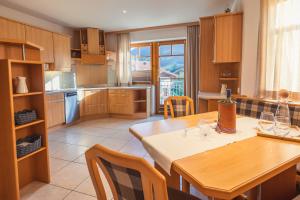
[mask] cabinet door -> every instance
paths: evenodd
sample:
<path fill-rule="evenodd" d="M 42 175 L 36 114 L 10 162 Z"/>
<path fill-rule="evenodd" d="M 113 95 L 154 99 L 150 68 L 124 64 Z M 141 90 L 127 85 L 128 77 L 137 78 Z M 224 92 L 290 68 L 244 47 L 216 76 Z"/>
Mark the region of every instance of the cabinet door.
<path fill-rule="evenodd" d="M 130 90 L 117 90 L 113 89 L 115 90 L 109 90 L 109 112 L 113 114 L 125 114 L 129 115 L 133 114 L 133 98 L 132 91 Z"/>
<path fill-rule="evenodd" d="M 40 46 L 44 48 L 43 49 L 41 52 L 41 61 L 45 63 L 54 63 L 53 46 L 53 36 L 52 32 L 47 31 L 29 26 L 26 26 L 26 41 Z"/>
<path fill-rule="evenodd" d="M 87 29 L 88 43 L 88 54 L 94 54 L 99 55 L 100 48 L 99 43 L 99 30 L 94 28 L 89 28 Z"/>
<path fill-rule="evenodd" d="M 55 94 L 47 95 L 47 128 L 52 127 L 65 123 L 65 111 L 64 98 L 64 94 L 62 93 L 57 93 L 59 94 Z"/>
<path fill-rule="evenodd" d="M 242 15 L 243 14 L 240 13 L 236 14 L 231 14 L 225 15 L 215 16 L 215 45 L 214 52 L 215 50 L 214 58 L 214 62 L 218 63 L 235 62 L 239 62 L 241 61 L 242 43 Z"/>
<path fill-rule="evenodd" d="M 90 91 L 85 91 L 84 94 L 85 92 L 82 108 L 82 116 L 95 115 L 106 114 L 108 109 L 107 106 L 107 90 L 92 90 Z"/>
<path fill-rule="evenodd" d="M 25 25 L 12 21 L 2 18 L 0 18 L 0 39 L 16 40 L 19 41 L 25 42 Z"/>
<path fill-rule="evenodd" d="M 54 33 L 53 34 L 54 53 L 54 70 L 61 71 L 70 71 L 71 69 L 71 57 L 70 53 L 71 49 L 70 46 L 70 37 Z"/>

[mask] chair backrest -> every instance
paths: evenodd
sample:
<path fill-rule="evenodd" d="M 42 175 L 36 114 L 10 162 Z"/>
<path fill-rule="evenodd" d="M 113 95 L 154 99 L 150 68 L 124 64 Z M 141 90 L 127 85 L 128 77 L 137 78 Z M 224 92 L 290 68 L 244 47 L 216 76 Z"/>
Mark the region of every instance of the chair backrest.
<path fill-rule="evenodd" d="M 164 118 L 167 119 L 168 117 L 168 106 L 170 109 L 170 113 L 172 118 L 185 116 L 190 115 L 194 115 L 194 103 L 192 99 L 186 96 L 171 96 L 164 100 Z"/>
<path fill-rule="evenodd" d="M 98 200 L 108 200 L 100 177 L 99 168 L 100 167 L 108 182 L 115 200 L 121 200 L 125 199 L 136 200 L 168 200 L 167 187 L 165 177 L 146 161 L 144 159 L 120 153 L 106 148 L 98 144 L 88 150 L 85 154 L 88 168 L 97 196 Z"/>
<path fill-rule="evenodd" d="M 277 103 L 267 102 L 262 100 L 243 98 L 235 98 L 237 110 L 237 114 L 255 118 L 260 118 L 261 113 L 264 112 L 271 112 L 275 114 L 277 109 L 278 104 Z M 289 107 L 291 120 L 291 124 L 293 125 L 300 126 L 300 106 L 290 104 Z"/>

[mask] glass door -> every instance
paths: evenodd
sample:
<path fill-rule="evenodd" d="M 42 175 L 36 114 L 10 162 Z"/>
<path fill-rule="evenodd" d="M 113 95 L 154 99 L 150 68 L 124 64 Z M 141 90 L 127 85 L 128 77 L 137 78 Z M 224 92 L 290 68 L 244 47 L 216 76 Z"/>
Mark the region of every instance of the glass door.
<path fill-rule="evenodd" d="M 160 42 L 158 47 L 159 73 L 159 99 L 160 105 L 163 105 L 166 98 L 170 96 L 182 96 L 185 94 L 184 87 L 185 52 L 185 40 L 181 40 L 179 41 L 174 41 Z"/>

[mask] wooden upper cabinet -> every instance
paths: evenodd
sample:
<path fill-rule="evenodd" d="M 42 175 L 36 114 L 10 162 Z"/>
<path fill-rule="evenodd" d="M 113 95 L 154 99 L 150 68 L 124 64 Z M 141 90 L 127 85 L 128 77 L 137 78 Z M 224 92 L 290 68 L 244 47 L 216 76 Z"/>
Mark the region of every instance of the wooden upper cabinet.
<path fill-rule="evenodd" d="M 54 70 L 59 71 L 70 71 L 71 69 L 71 57 L 70 48 L 70 37 L 62 35 L 55 33 L 53 33 L 54 54 Z"/>
<path fill-rule="evenodd" d="M 41 61 L 47 63 L 54 63 L 53 46 L 53 36 L 52 32 L 47 31 L 37 28 L 29 26 L 26 26 L 26 41 L 40 46 L 44 48 L 43 49 L 41 52 Z"/>
<path fill-rule="evenodd" d="M 5 19 L 0 17 L 0 39 L 10 40 L 19 41 L 25 42 L 25 25 L 9 20 Z"/>
<path fill-rule="evenodd" d="M 89 28 L 87 29 L 88 45 L 88 54 L 96 54 L 98 55 L 100 50 L 99 41 L 99 30 L 95 28 Z"/>
<path fill-rule="evenodd" d="M 214 61 L 216 63 L 226 63 L 241 62 L 242 48 L 242 31 L 243 13 L 234 13 L 232 14 L 226 14 L 218 15 L 214 17 L 215 34 Z"/>

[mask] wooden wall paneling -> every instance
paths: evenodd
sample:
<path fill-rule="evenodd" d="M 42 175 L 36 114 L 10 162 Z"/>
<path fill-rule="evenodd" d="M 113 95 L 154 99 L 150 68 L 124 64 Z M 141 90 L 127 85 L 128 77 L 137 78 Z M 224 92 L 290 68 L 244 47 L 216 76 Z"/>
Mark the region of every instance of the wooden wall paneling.
<path fill-rule="evenodd" d="M 54 66 L 55 70 L 62 71 L 70 71 L 71 69 L 71 56 L 70 49 L 71 51 L 70 44 L 70 37 L 55 33 L 53 33 L 54 54 Z"/>
<path fill-rule="evenodd" d="M 242 48 L 242 28 L 243 14 L 241 13 L 235 13 L 237 14 L 218 15 L 214 17 L 215 19 L 215 51 L 214 62 L 218 63 L 235 62 L 240 62 L 241 60 Z"/>
<path fill-rule="evenodd" d="M 213 62 L 214 56 L 214 19 L 215 18 L 211 17 L 200 18 L 200 74 L 200 91 L 205 92 L 218 92 L 220 91 L 219 80 L 219 66 L 214 64 Z"/>
<path fill-rule="evenodd" d="M 20 23 L 19 23 L 0 17 L 0 39 L 6 39 L 20 41 L 25 42 L 25 25 Z"/>
<path fill-rule="evenodd" d="M 88 46 L 88 54 L 94 54 L 99 55 L 100 50 L 99 41 L 99 30 L 95 28 L 88 28 L 87 30 Z"/>
<path fill-rule="evenodd" d="M 54 62 L 53 47 L 53 36 L 52 32 L 47 31 L 37 28 L 30 26 L 26 26 L 26 41 L 40 46 L 44 48 L 43 49 L 41 52 L 41 61 L 47 63 L 52 63 Z"/>

